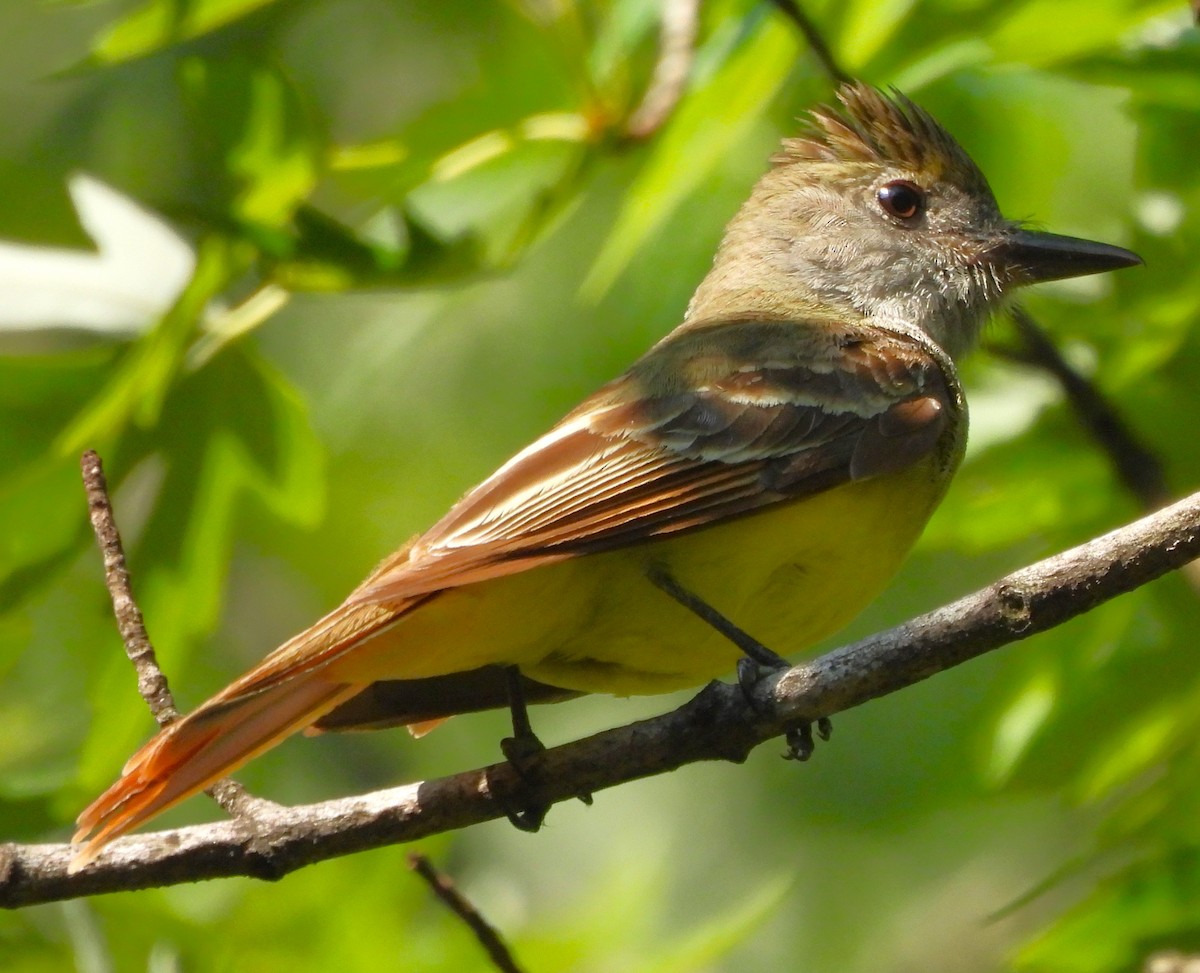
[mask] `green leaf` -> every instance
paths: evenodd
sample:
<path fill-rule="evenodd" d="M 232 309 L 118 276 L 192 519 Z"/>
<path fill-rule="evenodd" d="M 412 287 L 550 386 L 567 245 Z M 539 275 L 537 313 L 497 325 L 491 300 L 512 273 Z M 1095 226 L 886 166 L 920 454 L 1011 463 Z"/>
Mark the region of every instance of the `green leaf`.
<path fill-rule="evenodd" d="M 844 8 L 845 12 L 839 28 L 838 53 L 848 66 L 861 66 L 869 62 L 893 37 L 897 29 L 905 20 L 917 4 L 917 0 L 856 0 Z"/>
<path fill-rule="evenodd" d="M 0 487 L 0 614 L 15 610 L 36 591 L 54 579 L 87 537 L 86 507 L 77 463 L 64 459 L 58 462 L 41 461 L 33 463 L 6 477 Z M 17 650 L 17 644 L 6 647 Z"/>
<path fill-rule="evenodd" d="M 53 449 L 59 456 L 76 456 L 84 449 L 114 437 L 131 421 L 146 425 L 153 424 L 182 362 L 189 340 L 194 333 L 208 303 L 226 286 L 236 267 L 230 246 L 219 237 L 210 237 L 200 248 L 193 277 L 175 304 L 152 331 L 132 346 L 105 387 L 56 438 Z"/>
<path fill-rule="evenodd" d="M 0 412 L 6 419 L 0 426 L 0 548 L 0 613 L 16 609 L 22 601 L 55 577 L 86 537 L 87 524 L 77 456 L 56 456 L 47 449 L 53 432 L 74 417 L 110 373 L 114 356 L 110 350 L 98 348 L 83 353 L 40 357 L 0 358 Z"/>
<path fill-rule="evenodd" d="M 677 208 L 681 206 L 732 147 L 742 140 L 787 78 L 797 55 L 795 32 L 781 17 L 762 20 L 752 36 L 711 76 L 702 88 L 689 94 L 653 146 L 644 168 L 629 189 L 614 226 L 581 289 L 588 301 L 596 302 L 609 290 L 639 250 Z"/>
<path fill-rule="evenodd" d="M 1157 949 L 1168 948 L 1194 951 L 1200 944 L 1200 848 L 1181 848 L 1149 866 L 1134 866 L 1100 882 L 1090 895 L 1049 931 L 1025 947 L 1016 958 L 1015 968 L 1026 973 L 1108 973 L 1112 971 L 1141 969 L 1147 957 Z"/>
<path fill-rule="evenodd" d="M 480 240 L 470 233 L 448 238 L 428 230 L 419 218 L 403 211 L 392 211 L 385 216 L 396 239 L 391 246 L 370 240 L 313 207 L 303 207 L 296 214 L 297 242 L 294 254 L 289 259 L 273 262 L 270 270 L 273 280 L 294 291 L 331 291 L 370 286 L 434 286 L 456 281 L 481 272 L 487 264 Z"/>
<path fill-rule="evenodd" d="M 497 266 L 507 264 L 567 209 L 576 196 L 586 130 L 575 116 L 544 116 L 525 120 L 511 131 L 492 131 L 440 159 L 430 180 L 409 194 L 408 247 L 405 276 L 420 275 L 425 267 L 436 273 L 472 260 Z"/>
<path fill-rule="evenodd" d="M 988 38 L 994 57 L 1001 62 L 1008 60 L 1028 67 L 1043 67 L 1071 61 L 1099 51 L 1111 50 L 1116 41 L 1166 13 L 1181 12 L 1173 0 L 1146 0 L 1099 3 L 1094 0 L 1034 0 L 1020 5 L 991 32 Z M 1052 29 L 1051 24 L 1070 25 L 1070 29 Z"/>
<path fill-rule="evenodd" d="M 89 63 L 96 65 L 112 65 L 135 59 L 183 42 L 192 40 L 233 23 L 280 0 L 149 0 L 129 13 L 102 32 L 93 43 Z"/>
<path fill-rule="evenodd" d="M 215 60 L 193 57 L 181 64 L 180 80 L 198 132 L 203 133 L 207 162 L 213 171 L 204 188 L 211 204 L 250 235 L 259 246 L 277 255 L 286 255 L 292 247 L 290 224 L 297 207 L 307 198 L 316 184 L 318 150 L 309 115 L 297 91 L 287 78 L 272 66 L 238 58 Z"/>
<path fill-rule="evenodd" d="M 599 25 L 587 56 L 590 75 L 608 91 L 622 85 L 631 65 L 637 63 L 636 55 L 657 36 L 659 22 L 663 14 L 663 6 L 638 0 L 614 0 Z"/>

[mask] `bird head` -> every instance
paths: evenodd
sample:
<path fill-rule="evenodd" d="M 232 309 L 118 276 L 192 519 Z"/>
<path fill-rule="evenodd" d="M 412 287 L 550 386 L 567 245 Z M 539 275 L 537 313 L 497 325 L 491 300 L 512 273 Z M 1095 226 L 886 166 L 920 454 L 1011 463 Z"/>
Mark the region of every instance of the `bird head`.
<path fill-rule="evenodd" d="M 920 329 L 953 356 L 971 345 L 985 319 L 1013 289 L 1027 284 L 1106 271 L 1142 262 L 1134 253 L 1115 246 L 1030 230 L 1002 216 L 985 176 L 964 149 L 931 115 L 898 92 L 886 93 L 855 82 L 838 90 L 842 110 L 826 107 L 813 110 L 808 133 L 787 141 L 728 229 L 710 275 L 693 301 L 692 314 L 718 293 L 759 305 L 753 310 L 818 310 L 867 319 L 901 330 Z"/>

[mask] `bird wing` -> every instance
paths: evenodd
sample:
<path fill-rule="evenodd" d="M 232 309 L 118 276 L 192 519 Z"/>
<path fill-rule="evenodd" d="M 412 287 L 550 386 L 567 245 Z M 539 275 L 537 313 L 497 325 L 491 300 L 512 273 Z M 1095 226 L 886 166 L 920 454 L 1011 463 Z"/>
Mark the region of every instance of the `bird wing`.
<path fill-rule="evenodd" d="M 922 342 L 878 327 L 827 321 L 717 320 L 689 326 L 670 335 L 624 375 L 593 395 L 551 430 L 469 493 L 423 536 L 379 568 L 349 599 L 348 604 L 387 604 L 518 571 L 553 560 L 620 547 L 700 527 L 853 480 L 902 469 L 934 450 L 961 404 L 953 378 Z"/>

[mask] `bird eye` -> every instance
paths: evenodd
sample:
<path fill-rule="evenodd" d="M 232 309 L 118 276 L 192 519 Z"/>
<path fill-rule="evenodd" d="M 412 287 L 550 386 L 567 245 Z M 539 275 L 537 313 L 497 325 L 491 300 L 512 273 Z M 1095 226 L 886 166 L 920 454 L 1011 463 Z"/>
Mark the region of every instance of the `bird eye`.
<path fill-rule="evenodd" d="M 918 186 L 906 180 L 897 180 L 886 184 L 878 190 L 877 199 L 880 205 L 887 214 L 901 221 L 910 222 L 916 219 L 925 209 L 926 197 L 924 191 Z"/>

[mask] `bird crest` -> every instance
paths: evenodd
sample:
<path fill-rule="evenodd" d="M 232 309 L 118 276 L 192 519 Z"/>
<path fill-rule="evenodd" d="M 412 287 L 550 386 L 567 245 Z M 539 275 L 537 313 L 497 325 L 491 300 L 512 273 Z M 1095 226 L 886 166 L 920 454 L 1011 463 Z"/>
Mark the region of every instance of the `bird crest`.
<path fill-rule="evenodd" d="M 934 180 L 946 178 L 986 187 L 986 180 L 966 151 L 929 113 L 895 89 L 886 93 L 860 82 L 844 84 L 836 93 L 843 109 L 824 105 L 811 110 L 808 130 L 802 137 L 784 139 L 780 152 L 771 160 L 777 166 L 814 162 L 868 163 L 897 166 L 913 170 Z"/>

